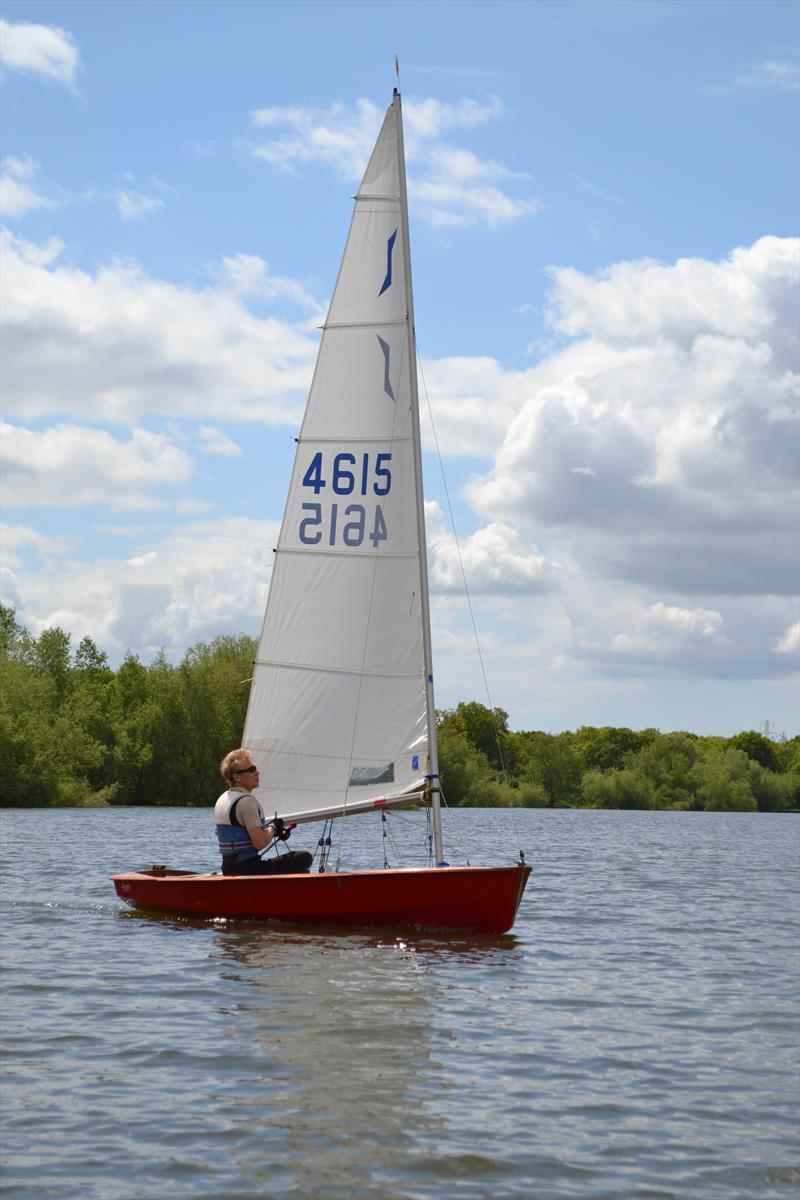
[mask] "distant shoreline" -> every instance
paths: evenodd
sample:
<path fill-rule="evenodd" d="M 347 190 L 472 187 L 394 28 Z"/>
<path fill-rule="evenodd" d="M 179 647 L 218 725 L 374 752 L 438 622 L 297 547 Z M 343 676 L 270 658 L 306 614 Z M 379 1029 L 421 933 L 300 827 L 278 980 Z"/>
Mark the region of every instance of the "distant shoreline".
<path fill-rule="evenodd" d="M 73 649 L 69 634 L 56 626 L 35 637 L 16 621 L 14 610 L 0 605 L 0 662 L 4 684 L 0 712 L 0 808 L 207 807 L 224 790 L 218 763 L 242 738 L 256 646 L 253 638 L 224 636 L 191 647 L 177 667 L 160 652 L 147 667 L 130 652 L 116 671 L 89 636 Z M 468 700 L 436 713 L 439 775 L 447 807 L 786 812 L 800 810 L 800 740 L 747 729 L 729 738 L 645 729 L 585 726 L 561 733 L 510 730 L 506 711 Z M 398 760 L 407 752 L 400 746 L 391 752 Z"/>

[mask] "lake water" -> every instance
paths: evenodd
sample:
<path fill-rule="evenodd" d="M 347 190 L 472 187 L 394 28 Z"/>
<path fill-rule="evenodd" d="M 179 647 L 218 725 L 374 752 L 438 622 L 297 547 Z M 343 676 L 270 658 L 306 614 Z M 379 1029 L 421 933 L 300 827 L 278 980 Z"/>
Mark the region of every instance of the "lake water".
<path fill-rule="evenodd" d="M 3 811 L 2 1020 L 3 1196 L 8 1200 L 142 1200 L 276 1197 L 303 1200 L 389 1200 L 433 1198 L 554 1200 L 795 1197 L 800 1189 L 798 1134 L 798 859 L 800 820 L 790 815 L 574 811 L 456 811 L 450 821 L 476 864 L 515 859 L 519 841 L 535 869 L 512 933 L 501 937 L 367 930 L 347 934 L 250 923 L 184 921 L 132 914 L 116 899 L 108 873 L 160 861 L 195 868 L 217 867 L 208 809 Z M 381 865 L 366 843 L 377 827 L 369 818 L 346 823 L 356 845 L 342 865 Z M 396 820 L 401 845 L 414 842 L 420 818 L 416 813 Z M 22 867 L 17 846 L 38 844 L 35 869 Z M 296 830 L 293 845 L 311 847 L 311 830 Z"/>

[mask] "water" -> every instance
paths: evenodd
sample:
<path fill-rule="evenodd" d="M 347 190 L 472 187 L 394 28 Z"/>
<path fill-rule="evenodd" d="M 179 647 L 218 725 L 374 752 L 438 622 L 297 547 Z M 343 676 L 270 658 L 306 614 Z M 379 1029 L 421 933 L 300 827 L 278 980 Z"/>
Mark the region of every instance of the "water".
<path fill-rule="evenodd" d="M 204 923 L 132 914 L 116 900 L 107 873 L 157 861 L 199 868 L 216 866 L 207 810 L 125 809 L 3 812 L 3 1196 L 10 1200 L 162 1200 L 166 1197 L 388 1200 L 435 1198 L 549 1200 L 795 1197 L 798 1187 L 798 822 L 790 815 L 535 811 L 453 813 L 475 864 L 515 856 L 517 834 L 535 868 L 513 932 L 502 937 L 367 931 L 340 933 L 245 923 Z M 372 819 L 347 822 L 358 841 L 348 866 L 366 857 Z M 40 843 L 36 869 L 22 867 L 16 841 Z M 407 842 L 418 820 L 415 814 L 398 826 Z"/>

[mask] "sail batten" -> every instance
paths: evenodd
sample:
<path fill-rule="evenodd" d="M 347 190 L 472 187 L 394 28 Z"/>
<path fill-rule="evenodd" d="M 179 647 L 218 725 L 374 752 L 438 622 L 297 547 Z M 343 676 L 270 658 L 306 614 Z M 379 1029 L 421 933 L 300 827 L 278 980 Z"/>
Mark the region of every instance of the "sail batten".
<path fill-rule="evenodd" d="M 419 516 L 417 397 L 399 103 L 390 105 L 355 200 L 349 233 L 322 333 L 317 362 L 296 449 L 287 503 L 275 553 L 265 618 L 255 664 L 243 744 L 250 750 L 261 771 L 260 798 L 267 811 L 302 820 L 301 814 L 365 811 L 394 797 L 418 796 L 425 790 L 429 759 L 431 696 L 425 641 L 424 527 Z"/>
<path fill-rule="evenodd" d="M 322 436 L 318 435 L 310 436 L 301 436 L 296 439 L 297 444 L 338 444 L 341 439 L 328 436 Z M 352 436 L 348 439 L 351 443 L 356 442 L 362 444 L 373 444 L 380 439 L 373 437 L 360 437 Z M 412 441 L 411 435 L 400 437 L 393 437 L 391 440 L 393 445 Z"/>
<path fill-rule="evenodd" d="M 417 557 L 415 552 L 373 553 L 366 551 L 360 551 L 356 554 L 346 554 L 331 550 L 312 552 L 297 548 L 276 548 L 273 553 L 277 556 L 294 556 L 319 558 L 324 557 L 333 559 L 342 558 L 351 558 L 356 557 L 362 560 L 379 560 L 384 561 L 388 560 L 413 559 Z"/>
<path fill-rule="evenodd" d="M 296 662 L 282 662 L 275 660 L 264 660 L 256 659 L 254 665 L 260 667 L 266 667 L 280 669 L 331 674 L 367 676 L 390 679 L 407 679 L 416 678 L 416 672 L 406 674 L 398 672 L 390 673 L 383 670 L 379 672 L 372 672 L 361 669 L 355 670 L 348 670 L 344 668 L 327 667 L 314 664 L 304 664 Z"/>
<path fill-rule="evenodd" d="M 355 322 L 343 323 L 326 323 L 319 327 L 322 331 L 331 330 L 366 329 L 382 328 L 393 325 L 406 325 L 406 318 L 403 317 L 390 321 Z"/>

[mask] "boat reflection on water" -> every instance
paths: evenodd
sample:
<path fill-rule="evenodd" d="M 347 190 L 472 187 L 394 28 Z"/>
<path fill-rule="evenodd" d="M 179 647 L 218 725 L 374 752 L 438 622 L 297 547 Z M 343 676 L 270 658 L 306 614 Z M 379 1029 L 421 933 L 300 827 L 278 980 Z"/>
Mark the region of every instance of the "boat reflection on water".
<path fill-rule="evenodd" d="M 226 922 L 215 931 L 209 965 L 220 987 L 220 999 L 207 1013 L 221 1043 L 230 1048 L 230 1070 L 238 1075 L 240 1095 L 232 1096 L 233 1078 L 226 1081 L 225 1107 L 241 1113 L 225 1150 L 241 1177 L 262 1186 L 266 1195 L 284 1191 L 304 1196 L 357 1195 L 360 1188 L 393 1196 L 390 1180 L 402 1160 L 404 1172 L 427 1171 L 445 1124 L 448 1104 L 455 1101 L 453 1076 L 441 1067 L 449 1039 L 445 990 L 448 963 L 462 975 L 464 964 L 497 956 L 501 961 L 518 955 L 514 936 L 458 936 L 381 930 L 345 933 Z"/>
<path fill-rule="evenodd" d="M 218 932 L 217 951 L 222 982 L 227 982 L 237 999 L 220 1003 L 214 1014 L 225 1041 L 247 1043 L 266 1066 L 260 1088 L 243 1099 L 243 1122 L 269 1140 L 269 1161 L 254 1167 L 247 1142 L 240 1146 L 242 1175 L 257 1174 L 268 1191 L 275 1170 L 303 1196 L 347 1183 L 347 1195 L 376 1184 L 401 1154 L 419 1153 L 421 1130 L 436 1131 L 437 1117 L 420 1109 L 418 1086 L 431 1070 L 435 1037 L 431 1027 L 431 996 L 425 967 L 405 940 L 385 941 L 372 935 L 343 937 L 336 934 L 238 928 Z"/>

